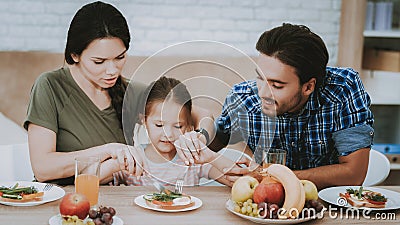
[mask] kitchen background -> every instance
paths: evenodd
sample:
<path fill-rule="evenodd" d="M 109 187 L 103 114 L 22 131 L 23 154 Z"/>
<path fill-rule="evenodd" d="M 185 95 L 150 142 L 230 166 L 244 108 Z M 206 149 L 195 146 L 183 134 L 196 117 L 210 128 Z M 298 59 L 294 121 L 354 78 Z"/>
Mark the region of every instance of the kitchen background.
<path fill-rule="evenodd" d="M 400 81 L 400 15 L 400 0 L 378 1 L 350 0 L 272 0 L 114 0 L 107 1 L 116 6 L 127 19 L 132 37 L 131 47 L 128 54 L 132 56 L 147 57 L 166 47 L 180 42 L 194 40 L 212 40 L 222 42 L 232 46 L 251 56 L 256 56 L 255 43 L 262 32 L 285 22 L 307 25 L 313 31 L 320 35 L 327 45 L 330 56 L 329 65 L 351 66 L 359 69 L 367 89 L 371 94 L 374 106 L 372 108 L 376 117 L 375 129 L 376 133 L 375 148 L 387 154 L 394 164 L 399 165 L 397 159 L 400 152 L 400 90 L 397 86 Z M 92 1 L 78 0 L 0 0 L 0 52 L 36 52 L 63 53 L 67 30 L 72 17 L 81 6 Z M 364 42 L 356 39 L 355 42 L 360 42 L 371 51 L 366 51 L 362 54 L 353 56 L 353 49 L 346 47 L 343 54 L 360 60 L 360 67 L 340 58 L 340 41 L 354 39 L 353 35 L 341 35 L 341 26 L 356 26 L 364 28 L 364 22 L 366 30 L 361 37 Z M 364 2 L 366 9 L 359 19 L 356 15 L 345 22 L 340 21 L 343 16 L 343 6 L 353 8 Z M 400 172 L 400 165 L 393 170 L 387 182 L 394 182 L 395 176 L 400 177 L 393 171 Z M 380 57 L 380 62 L 375 56 L 379 54 L 389 54 L 386 58 Z M 0 81 L 6 81 L 6 76 L 0 75 Z M 389 65 L 384 63 L 390 61 Z"/>

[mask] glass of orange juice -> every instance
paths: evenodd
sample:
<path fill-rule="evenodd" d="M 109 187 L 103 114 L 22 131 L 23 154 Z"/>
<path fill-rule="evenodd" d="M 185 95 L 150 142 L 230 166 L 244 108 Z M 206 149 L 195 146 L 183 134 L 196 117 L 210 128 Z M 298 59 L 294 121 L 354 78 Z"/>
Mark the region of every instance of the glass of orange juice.
<path fill-rule="evenodd" d="M 90 203 L 91 207 L 96 206 L 98 202 L 99 190 L 99 186 L 100 164 L 100 159 L 97 157 L 77 157 L 75 160 L 75 192 L 85 195 L 88 199 Z"/>
<path fill-rule="evenodd" d="M 264 148 L 262 151 L 262 167 L 265 168 L 272 164 L 280 164 L 285 165 L 286 163 L 286 150 L 282 149 L 272 148 Z"/>

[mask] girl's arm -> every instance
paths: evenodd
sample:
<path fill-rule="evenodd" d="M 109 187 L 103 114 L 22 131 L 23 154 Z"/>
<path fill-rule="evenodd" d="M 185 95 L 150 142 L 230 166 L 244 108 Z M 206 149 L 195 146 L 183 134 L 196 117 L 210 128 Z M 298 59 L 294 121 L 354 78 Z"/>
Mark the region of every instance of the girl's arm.
<path fill-rule="evenodd" d="M 100 171 L 102 171 L 100 179 L 102 181 L 107 181 L 114 170 L 129 168 L 133 168 L 132 164 L 134 165 L 132 157 L 127 149 L 125 144 L 115 143 L 107 144 L 73 152 L 56 152 L 56 133 L 49 129 L 30 123 L 28 127 L 28 135 L 30 158 L 33 171 L 37 180 L 42 182 L 44 181 L 69 177 L 74 176 L 75 170 L 75 157 L 98 156 L 102 163 Z M 113 162 L 106 160 L 111 158 L 111 159 L 117 160 Z M 127 167 L 126 164 L 130 164 Z"/>
<path fill-rule="evenodd" d="M 227 179 L 226 178 L 225 173 L 233 168 L 240 168 L 236 163 L 222 155 L 209 149 L 203 142 L 198 139 L 194 139 L 201 148 L 198 159 L 195 159 L 195 163 L 200 164 L 209 163 L 213 166 L 212 167 L 209 172 L 209 178 L 213 179 L 228 186 L 232 186 L 234 182 L 232 182 Z"/>
<path fill-rule="evenodd" d="M 230 187 L 232 187 L 232 186 L 234 182 L 232 182 L 226 179 L 223 173 L 214 167 L 211 167 L 210 171 L 209 169 L 209 175 L 208 173 L 209 178 L 218 181 L 220 183 Z"/>

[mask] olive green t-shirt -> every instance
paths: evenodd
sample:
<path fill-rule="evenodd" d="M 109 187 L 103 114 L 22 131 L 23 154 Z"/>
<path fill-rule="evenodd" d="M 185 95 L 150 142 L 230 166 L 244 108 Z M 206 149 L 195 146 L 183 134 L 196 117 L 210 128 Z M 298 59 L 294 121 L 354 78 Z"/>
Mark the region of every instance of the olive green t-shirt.
<path fill-rule="evenodd" d="M 67 152 L 76 151 L 113 142 L 122 143 L 126 143 L 122 129 L 115 110 L 111 105 L 104 110 L 100 110 L 89 98 L 78 85 L 72 77 L 68 68 L 63 68 L 40 75 L 37 79 L 32 89 L 27 113 L 27 117 L 24 123 L 25 130 L 30 122 L 40 126 L 47 128 L 55 132 L 57 137 L 56 148 L 56 152 Z M 144 84 L 136 84 L 131 88 L 136 95 L 128 101 L 134 101 L 131 105 L 138 105 L 146 87 Z M 136 122 L 132 117 L 132 122 Z"/>

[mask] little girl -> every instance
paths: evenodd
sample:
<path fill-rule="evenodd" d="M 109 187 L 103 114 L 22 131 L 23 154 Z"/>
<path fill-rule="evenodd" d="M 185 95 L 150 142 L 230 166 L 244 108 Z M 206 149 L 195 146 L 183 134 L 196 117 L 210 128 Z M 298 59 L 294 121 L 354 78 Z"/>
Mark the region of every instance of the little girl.
<path fill-rule="evenodd" d="M 136 150 L 144 151 L 146 158 L 147 169 L 142 176 L 136 177 L 130 174 L 126 171 L 121 171 L 114 173 L 114 185 L 124 184 L 127 185 L 151 185 L 154 178 L 165 185 L 175 185 L 177 178 L 184 175 L 185 185 L 188 186 L 199 185 L 200 178 L 215 179 L 224 184 L 230 183 L 223 179 L 222 172 L 224 168 L 229 168 L 235 165 L 235 163 L 219 154 L 214 152 L 209 149 L 201 142 L 202 148 L 199 154 L 200 157 L 191 166 L 186 166 L 183 160 L 178 157 L 174 143 L 178 139 L 180 135 L 193 130 L 191 114 L 192 104 L 191 97 L 185 85 L 173 78 L 162 77 L 151 84 L 146 91 L 147 96 L 141 121 L 142 125 L 136 124 L 134 133 Z"/>

